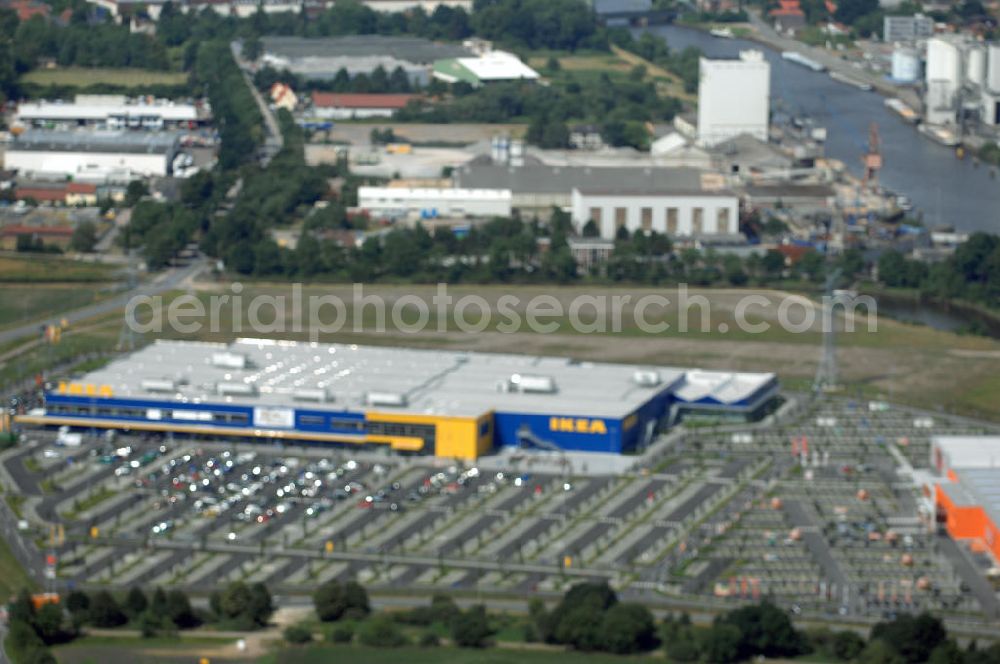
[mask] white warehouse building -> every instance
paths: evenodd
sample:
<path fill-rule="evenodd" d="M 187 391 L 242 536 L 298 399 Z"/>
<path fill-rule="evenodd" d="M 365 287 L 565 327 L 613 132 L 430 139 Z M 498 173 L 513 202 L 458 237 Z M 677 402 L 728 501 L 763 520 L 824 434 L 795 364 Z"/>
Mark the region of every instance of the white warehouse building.
<path fill-rule="evenodd" d="M 15 119 L 24 125 L 37 127 L 58 126 L 64 127 L 85 126 L 98 126 L 110 129 L 136 129 L 159 130 L 166 128 L 192 128 L 208 120 L 208 113 L 202 113 L 194 104 L 173 102 L 168 100 L 131 100 L 122 95 L 78 95 L 72 103 L 45 101 L 19 103 Z"/>
<path fill-rule="evenodd" d="M 755 50 L 741 51 L 739 59 L 700 59 L 697 129 L 698 142 L 704 146 L 711 146 L 741 134 L 748 134 L 762 141 L 768 141 L 770 81 L 770 66 L 762 52 Z"/>
<path fill-rule="evenodd" d="M 572 219 L 579 232 L 591 219 L 597 224 L 602 238 L 614 239 L 619 228 L 624 227 L 631 233 L 653 231 L 676 237 L 701 237 L 711 235 L 737 235 L 739 231 L 739 200 L 735 193 L 727 191 L 666 191 L 660 190 L 636 191 L 574 190 L 572 194 Z"/>
<path fill-rule="evenodd" d="M 22 175 L 43 175 L 76 178 L 97 178 L 115 174 L 150 177 L 171 175 L 173 162 L 179 151 L 179 135 L 172 133 L 142 133 L 122 131 L 77 132 L 32 130 L 23 134 L 7 145 L 4 157 L 4 168 L 18 171 Z"/>
<path fill-rule="evenodd" d="M 510 217 L 512 212 L 512 193 L 510 189 L 415 188 L 395 187 L 358 187 L 358 207 L 375 217 L 384 218 L 430 219 L 442 217 Z"/>

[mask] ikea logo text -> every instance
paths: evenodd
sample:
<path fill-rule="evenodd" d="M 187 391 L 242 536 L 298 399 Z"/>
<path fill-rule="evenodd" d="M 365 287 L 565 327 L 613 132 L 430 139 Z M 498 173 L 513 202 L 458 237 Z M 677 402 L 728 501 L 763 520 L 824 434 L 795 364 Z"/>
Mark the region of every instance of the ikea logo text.
<path fill-rule="evenodd" d="M 592 434 L 607 434 L 607 429 L 604 420 L 598 419 L 575 418 L 551 417 L 549 423 L 550 431 L 557 432 L 579 433 Z"/>

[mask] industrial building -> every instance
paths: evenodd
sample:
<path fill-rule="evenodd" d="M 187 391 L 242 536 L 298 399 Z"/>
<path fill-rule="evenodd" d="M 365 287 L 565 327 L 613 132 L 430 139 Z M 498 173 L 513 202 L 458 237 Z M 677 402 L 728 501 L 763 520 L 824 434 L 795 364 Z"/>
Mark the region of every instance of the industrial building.
<path fill-rule="evenodd" d="M 1000 44 L 986 44 L 962 35 L 945 34 L 934 36 L 927 41 L 926 65 L 924 76 L 925 89 L 924 106 L 924 118 L 926 123 L 933 126 L 948 126 L 958 124 L 961 119 L 977 118 L 986 125 L 994 126 L 1000 124 Z"/>
<path fill-rule="evenodd" d="M 286 69 L 297 75 L 314 80 L 332 80 L 342 68 L 352 77 L 371 74 L 381 66 L 389 75 L 399 67 L 403 70 L 413 84 L 424 86 L 430 81 L 433 65 L 437 60 L 470 57 L 472 52 L 462 46 L 440 43 L 414 37 L 374 35 L 350 35 L 330 38 L 306 38 L 279 36 L 263 37 L 261 63 L 279 69 Z"/>
<path fill-rule="evenodd" d="M 510 190 L 491 189 L 381 187 L 361 186 L 358 190 L 358 208 L 376 218 L 406 218 L 410 219 L 448 217 L 510 217 L 512 212 L 511 204 L 512 196 Z"/>
<path fill-rule="evenodd" d="M 691 168 L 603 166 L 552 166 L 533 161 L 514 163 L 513 157 L 510 164 L 488 159 L 476 159 L 454 170 L 453 177 L 455 186 L 474 189 L 503 189 L 512 191 L 512 209 L 526 217 L 536 216 L 542 219 L 548 218 L 553 208 L 572 210 L 574 189 L 584 192 L 611 191 L 622 193 L 698 193 L 715 191 L 721 188 L 722 181 L 718 174 Z"/>
<path fill-rule="evenodd" d="M 433 74 L 434 78 L 449 83 L 465 82 L 476 88 L 491 82 L 516 80 L 538 80 L 539 74 L 513 54 L 505 51 L 492 50 L 475 57 L 466 57 L 441 60 L 434 63 Z"/>
<path fill-rule="evenodd" d="M 614 239 L 621 227 L 632 233 L 643 231 L 664 233 L 674 237 L 713 235 L 739 235 L 739 200 L 736 194 L 728 191 L 677 190 L 671 191 L 658 188 L 642 191 L 618 191 L 607 189 L 575 189 L 572 193 L 572 219 L 578 230 L 590 221 L 595 222 L 603 239 Z"/>
<path fill-rule="evenodd" d="M 59 128 L 65 129 L 84 126 L 95 127 L 113 130 L 128 129 L 159 130 L 166 129 L 190 129 L 209 122 L 209 115 L 203 108 L 190 103 L 179 103 L 167 100 L 131 99 L 123 95 L 77 95 L 72 103 L 57 101 L 21 102 L 18 106 L 15 121 L 28 127 Z"/>
<path fill-rule="evenodd" d="M 311 115 L 321 119 L 349 119 L 390 118 L 417 96 L 408 94 L 329 93 L 313 91 L 311 97 L 312 104 Z"/>
<path fill-rule="evenodd" d="M 912 47 L 895 47 L 892 53 L 891 60 L 891 77 L 894 82 L 901 84 L 911 84 L 917 82 L 920 76 L 921 66 L 921 61 L 919 53 Z"/>
<path fill-rule="evenodd" d="M 953 539 L 969 541 L 973 549 L 991 554 L 996 561 L 1000 561 L 1000 436 L 934 436 L 931 441 L 930 466 L 940 477 L 933 490 L 938 519 Z"/>
<path fill-rule="evenodd" d="M 762 141 L 768 141 L 770 81 L 770 66 L 762 52 L 754 50 L 741 51 L 739 59 L 700 59 L 699 78 L 697 133 L 698 141 L 701 145 L 710 146 L 742 134 L 748 134 Z"/>
<path fill-rule="evenodd" d="M 502 446 L 590 452 L 620 453 L 644 447 L 661 425 L 669 424 L 689 410 L 708 411 L 724 417 L 755 418 L 767 411 L 779 389 L 774 374 L 723 373 L 586 362 L 560 358 L 250 339 L 241 339 L 229 344 L 159 341 L 80 378 L 46 388 L 44 407 L 17 418 L 23 424 L 80 427 L 352 445 L 387 445 L 394 450 L 470 460 Z"/>
<path fill-rule="evenodd" d="M 166 176 L 172 174 L 174 160 L 179 152 L 179 134 L 164 132 L 151 133 L 122 131 L 57 131 L 31 130 L 19 136 L 6 147 L 4 158 L 5 169 L 15 169 L 22 175 L 32 175 L 100 179 L 114 175 L 131 176 Z"/>
<path fill-rule="evenodd" d="M 934 20 L 920 13 L 909 16 L 898 16 L 888 15 L 883 18 L 883 39 L 886 43 L 905 42 L 912 42 L 934 36 Z"/>

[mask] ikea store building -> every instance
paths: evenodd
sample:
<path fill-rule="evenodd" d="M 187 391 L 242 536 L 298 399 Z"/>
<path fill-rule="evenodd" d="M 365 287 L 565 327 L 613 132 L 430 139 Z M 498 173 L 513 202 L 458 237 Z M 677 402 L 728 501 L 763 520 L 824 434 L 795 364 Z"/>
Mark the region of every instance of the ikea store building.
<path fill-rule="evenodd" d="M 48 386 L 44 406 L 18 418 L 19 423 L 80 428 L 165 432 L 198 436 L 340 444 L 387 445 L 396 451 L 472 460 L 501 445 L 554 450 L 623 453 L 643 448 L 659 429 L 693 412 L 735 420 L 752 420 L 767 412 L 779 390 L 775 375 L 764 373 L 730 373 L 575 361 L 561 358 L 252 339 L 240 339 L 230 344 L 159 341 L 71 382 Z"/>

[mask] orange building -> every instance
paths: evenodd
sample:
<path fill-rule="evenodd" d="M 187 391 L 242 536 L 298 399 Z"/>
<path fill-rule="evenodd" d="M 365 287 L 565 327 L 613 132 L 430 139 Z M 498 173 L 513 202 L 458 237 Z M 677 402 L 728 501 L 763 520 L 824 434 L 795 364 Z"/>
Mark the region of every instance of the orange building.
<path fill-rule="evenodd" d="M 1000 561 L 1000 436 L 937 436 L 931 442 L 931 465 L 940 476 L 940 481 L 934 485 L 934 501 L 938 518 L 952 538 L 969 542 L 973 550 L 991 553 L 995 560 Z"/>

